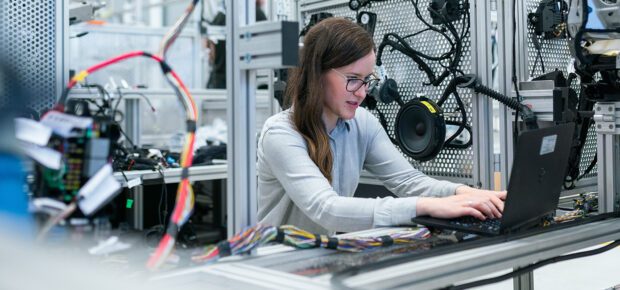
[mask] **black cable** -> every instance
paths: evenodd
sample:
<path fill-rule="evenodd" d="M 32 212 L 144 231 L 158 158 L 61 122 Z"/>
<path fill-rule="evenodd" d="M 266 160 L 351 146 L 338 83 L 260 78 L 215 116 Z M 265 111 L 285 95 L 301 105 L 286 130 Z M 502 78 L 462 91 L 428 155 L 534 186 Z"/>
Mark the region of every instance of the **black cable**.
<path fill-rule="evenodd" d="M 147 103 L 149 106 L 152 112 L 156 112 L 156 110 L 152 103 L 151 103 L 149 99 L 145 94 L 138 92 L 126 92 L 128 93 L 123 93 L 124 96 L 135 95 L 142 97 Z"/>
<path fill-rule="evenodd" d="M 379 120 L 386 133 L 388 136 L 388 137 L 393 144 L 398 145 L 398 142 L 394 138 L 389 135 L 387 122 L 385 116 L 379 109 L 377 105 L 375 109 L 377 111 L 379 116 Z"/>
<path fill-rule="evenodd" d="M 568 260 L 585 257 L 596 255 L 611 250 L 620 244 L 620 239 L 602 247 L 592 250 L 570 254 L 562 256 L 554 257 L 543 260 L 522 268 L 518 269 L 506 274 L 495 277 L 480 280 L 454 286 L 450 286 L 442 289 L 456 290 L 472 288 L 490 284 L 502 281 L 508 279 L 531 272 L 534 270 L 547 265 Z"/>
<path fill-rule="evenodd" d="M 458 84 L 464 82 L 464 77 L 454 77 L 450 82 L 437 102 L 438 107 L 442 107 L 443 103 L 446 101 L 449 96 L 454 96 L 456 102 L 459 109 L 461 113 L 461 120 L 460 125 L 456 132 L 451 136 L 443 143 L 452 148 L 450 144 L 452 140 L 453 140 L 460 135 L 467 125 L 467 113 L 463 102 L 458 93 L 456 88 Z"/>
<path fill-rule="evenodd" d="M 133 147 L 131 148 L 136 148 L 136 146 L 134 142 L 132 140 L 124 131 L 121 126 L 119 126 L 119 130 L 120 132 L 126 139 L 130 144 Z"/>
<path fill-rule="evenodd" d="M 457 149 L 466 149 L 470 147 L 473 143 L 473 142 L 472 138 L 473 134 L 471 126 L 464 124 L 461 122 L 447 120 L 445 121 L 446 125 L 456 125 L 463 126 L 464 130 L 466 130 L 469 132 L 470 136 L 469 140 L 466 143 L 462 144 L 454 144 L 448 141 L 453 141 L 451 140 L 446 140 L 445 143 L 444 147 L 448 148 Z M 457 136 L 461 134 L 455 134 L 452 136 L 459 137 Z"/>
<path fill-rule="evenodd" d="M 534 35 L 532 37 L 534 46 L 537 52 L 537 53 L 533 67 L 531 71 L 530 72 L 530 76 L 533 77 L 538 64 L 538 61 L 540 58 L 540 62 L 543 75 L 545 72 L 544 61 L 542 55 L 542 48 L 539 41 L 538 36 Z"/>
<path fill-rule="evenodd" d="M 462 40 L 456 29 L 452 23 L 445 18 L 442 14 L 435 10 L 429 7 L 429 12 L 440 18 L 444 24 L 452 34 L 455 39 L 455 45 L 456 43 L 454 57 L 451 61 L 447 69 L 445 69 L 443 73 L 437 78 L 435 86 L 439 85 L 450 73 L 453 73 L 453 68 L 456 68 L 460 62 L 460 59 L 462 55 Z M 467 0 L 463 3 L 468 4 Z M 462 17 L 465 19 L 467 17 Z"/>
<path fill-rule="evenodd" d="M 512 13 L 513 19 L 513 24 L 512 47 L 512 81 L 515 91 L 518 102 L 521 102 L 521 98 L 518 86 L 518 82 L 516 66 L 516 49 L 517 17 L 517 0 L 513 0 L 513 9 Z M 513 128 L 513 143 L 516 144 L 519 129 L 518 126 L 519 110 L 515 110 L 515 118 Z"/>
<path fill-rule="evenodd" d="M 162 190 L 160 194 L 160 199 L 158 208 L 159 212 L 158 216 L 159 218 L 159 224 L 164 226 L 164 229 L 166 226 L 162 220 L 163 220 L 167 221 L 166 216 L 167 218 L 168 208 L 168 201 L 167 186 L 165 182 L 165 177 L 161 168 L 158 168 L 158 172 L 159 172 L 162 179 Z M 162 198 L 164 201 L 164 209 L 162 212 Z"/>
<path fill-rule="evenodd" d="M 112 111 L 117 112 L 118 110 L 118 108 L 122 100 L 123 96 L 123 94 L 121 90 L 119 89 L 121 88 L 117 88 L 117 91 L 119 96 L 117 101 L 114 107 L 114 110 Z"/>
<path fill-rule="evenodd" d="M 383 64 L 381 59 L 383 52 L 384 48 L 388 45 L 409 57 L 418 64 L 418 68 L 422 70 L 427 76 L 430 82 L 430 83 L 434 83 L 436 79 L 435 75 L 431 68 L 413 51 L 408 49 L 407 46 L 394 41 L 390 40 L 388 35 L 386 35 L 381 43 L 378 48 L 376 64 L 379 66 Z"/>
<path fill-rule="evenodd" d="M 377 51 L 377 66 L 382 64 L 381 58 L 384 48 L 389 45 L 393 50 L 397 50 L 411 58 L 418 66 L 421 70 L 425 72 L 430 82 L 423 84 L 437 86 L 442 83 L 444 79 L 450 75 L 463 72 L 457 68 L 463 53 L 462 40 L 469 32 L 469 12 L 464 12 L 463 23 L 460 36 L 453 24 L 440 13 L 434 10 L 430 9 L 431 13 L 440 19 L 444 27 L 440 29 L 427 22 L 421 14 L 417 0 L 411 0 L 417 18 L 426 25 L 427 28 L 404 37 L 401 37 L 394 33 L 390 33 L 386 34 Z M 421 52 L 412 48 L 406 40 L 406 39 L 427 31 L 433 31 L 438 33 L 446 39 L 450 46 L 450 50 L 438 56 L 432 56 Z M 438 77 L 430 67 L 423 59 L 437 61 L 444 70 Z M 469 9 L 469 2 L 465 1 L 461 10 Z M 390 40 L 390 37 L 395 37 L 397 41 Z M 443 60 L 450 61 L 444 65 Z M 450 33 L 452 37 L 447 34 L 446 30 Z"/>

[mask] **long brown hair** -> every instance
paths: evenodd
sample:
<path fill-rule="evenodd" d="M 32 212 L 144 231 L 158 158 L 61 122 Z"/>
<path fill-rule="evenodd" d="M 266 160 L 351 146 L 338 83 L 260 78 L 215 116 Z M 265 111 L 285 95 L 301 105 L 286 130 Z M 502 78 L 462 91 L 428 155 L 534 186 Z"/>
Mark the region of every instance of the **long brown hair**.
<path fill-rule="evenodd" d="M 359 25 L 349 20 L 342 18 L 329 18 L 318 23 L 308 31 L 304 39 L 304 45 L 300 53 L 299 66 L 291 71 L 291 75 L 287 88 L 287 106 L 292 106 L 292 120 L 296 128 L 306 141 L 309 155 L 325 177 L 332 183 L 332 174 L 333 158 L 330 147 L 328 134 L 322 119 L 325 95 L 322 83 L 322 75 L 331 69 L 348 65 L 364 57 L 375 49 L 374 43 L 370 34 Z"/>

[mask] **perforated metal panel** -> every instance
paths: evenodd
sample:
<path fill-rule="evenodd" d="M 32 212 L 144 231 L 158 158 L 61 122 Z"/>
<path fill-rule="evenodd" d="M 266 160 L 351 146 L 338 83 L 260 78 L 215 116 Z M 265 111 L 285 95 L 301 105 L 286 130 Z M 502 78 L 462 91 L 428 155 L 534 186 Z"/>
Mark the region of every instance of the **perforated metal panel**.
<path fill-rule="evenodd" d="M 428 81 L 426 74 L 419 70 L 416 63 L 408 57 L 397 51 L 390 52 L 390 47 L 385 48 L 382 58 L 383 64 L 389 76 L 397 81 L 400 93 L 406 102 L 420 94 L 436 101 L 441 95 L 451 78 L 445 79 L 439 87 L 422 85 Z M 375 42 L 378 47 L 386 33 L 396 33 L 402 37 L 425 29 L 424 24 L 415 17 L 415 11 L 411 1 L 388 0 L 383 2 L 372 2 L 371 7 L 366 7 L 359 11 L 369 11 L 377 14 L 377 22 L 374 35 Z M 444 148 L 436 158 L 430 161 L 421 163 L 407 157 L 412 164 L 427 175 L 442 177 L 441 179 L 472 180 L 474 168 L 474 153 L 472 148 L 466 149 L 448 149 Z M 412 47 L 424 53 L 432 55 L 439 55 L 450 50 L 449 44 L 440 34 L 432 32 L 426 32 L 409 39 Z M 355 19 L 357 13 L 348 8 L 348 1 L 341 1 L 332 5 L 308 10 L 300 9 L 302 19 L 308 21 L 311 14 L 322 12 L 328 12 L 335 15 Z M 391 104 L 378 104 L 379 109 L 384 113 L 388 123 L 388 134 L 394 137 L 394 122 L 400 107 L 397 103 Z M 463 39 L 463 54 L 459 69 L 466 73 L 472 72 L 472 64 L 471 41 L 469 35 Z M 468 124 L 472 125 L 472 93 L 468 90 L 459 90 L 459 94 L 465 105 L 468 116 Z M 444 112 L 454 112 L 457 108 L 456 103 L 452 97 L 442 105 Z M 423 16 L 430 21 L 427 9 L 430 1 L 419 1 L 419 7 Z M 438 76 L 444 70 L 437 62 L 428 63 Z M 453 118 L 446 118 L 446 120 L 460 121 L 460 114 Z M 459 32 L 461 28 L 460 20 L 456 26 Z M 479 132 L 473 127 L 474 135 L 472 140 Z M 476 19 L 472 13 L 471 20 Z"/>
<path fill-rule="evenodd" d="M 62 11 L 59 7 L 63 7 L 62 1 L 5 0 L 0 1 L 1 27 L 0 42 L 4 55 L 10 64 L 15 68 L 15 72 L 23 87 L 27 88 L 30 99 L 30 108 L 39 111 L 49 108 L 54 104 L 59 92 L 59 85 L 62 81 L 59 71 L 59 61 L 62 67 L 62 53 L 57 49 L 61 36 L 58 32 Z M 10 98 L 4 98 L 1 105 L 7 105 L 11 102 Z M 8 84 L 12 86 L 16 84 Z"/>
<path fill-rule="evenodd" d="M 539 36 L 539 42 L 541 46 L 541 53 L 545 68 L 545 72 L 550 72 L 556 69 L 563 71 L 566 77 L 568 74 L 568 67 L 573 61 L 566 38 L 562 39 L 544 39 Z M 534 45 L 533 37 L 536 37 L 533 27 L 526 23 L 527 27 L 527 74 L 536 77 L 543 74 L 540 58 L 536 67 L 534 68 L 535 61 L 537 56 L 537 51 Z M 588 136 L 583 150 L 580 162 L 580 172 L 583 173 L 590 164 L 596 154 L 597 147 L 596 140 L 596 132 L 592 126 L 588 132 Z M 529 0 L 525 2 L 526 14 L 530 12 L 535 12 L 541 0 Z M 597 169 L 596 165 L 593 169 L 585 178 L 597 177 Z M 579 94 L 579 79 L 573 81 L 573 87 Z"/>

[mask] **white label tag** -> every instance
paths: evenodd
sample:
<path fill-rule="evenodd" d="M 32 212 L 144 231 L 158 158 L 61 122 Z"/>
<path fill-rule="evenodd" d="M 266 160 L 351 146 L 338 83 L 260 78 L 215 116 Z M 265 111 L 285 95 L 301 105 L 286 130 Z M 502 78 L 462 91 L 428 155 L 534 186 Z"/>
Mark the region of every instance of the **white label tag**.
<path fill-rule="evenodd" d="M 549 135 L 551 136 L 547 136 L 543 137 L 543 138 L 540 150 L 540 155 L 543 155 L 551 153 L 555 151 L 555 147 L 557 139 L 557 135 Z"/>
<path fill-rule="evenodd" d="M 36 121 L 24 118 L 15 118 L 15 131 L 17 139 L 27 142 L 35 144 L 41 146 L 46 146 L 52 134 L 52 130 L 44 125 Z"/>
<path fill-rule="evenodd" d="M 110 164 L 106 164 L 93 176 L 86 183 L 78 192 L 78 205 L 84 214 L 88 216 L 95 212 L 104 205 L 108 203 L 116 194 L 120 192 L 121 186 L 112 174 L 112 168 Z"/>
<path fill-rule="evenodd" d="M 71 130 L 75 128 L 84 129 L 91 126 L 93 122 L 93 118 L 74 116 L 55 111 L 51 111 L 43 116 L 40 123 L 50 128 L 57 134 L 63 137 L 70 137 Z"/>
<path fill-rule="evenodd" d="M 128 181 L 127 183 L 127 187 L 130 189 L 134 187 L 142 184 L 142 180 L 141 177 L 139 177 Z"/>

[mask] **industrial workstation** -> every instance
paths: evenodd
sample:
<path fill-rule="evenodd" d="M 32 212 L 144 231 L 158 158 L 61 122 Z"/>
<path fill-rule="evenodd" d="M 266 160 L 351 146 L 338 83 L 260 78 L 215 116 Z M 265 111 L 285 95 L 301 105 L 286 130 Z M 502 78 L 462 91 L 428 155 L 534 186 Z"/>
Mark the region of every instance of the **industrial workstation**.
<path fill-rule="evenodd" d="M 0 289 L 562 289 L 620 289 L 620 0 L 135 0 L 1 0 L 0 13 Z"/>

